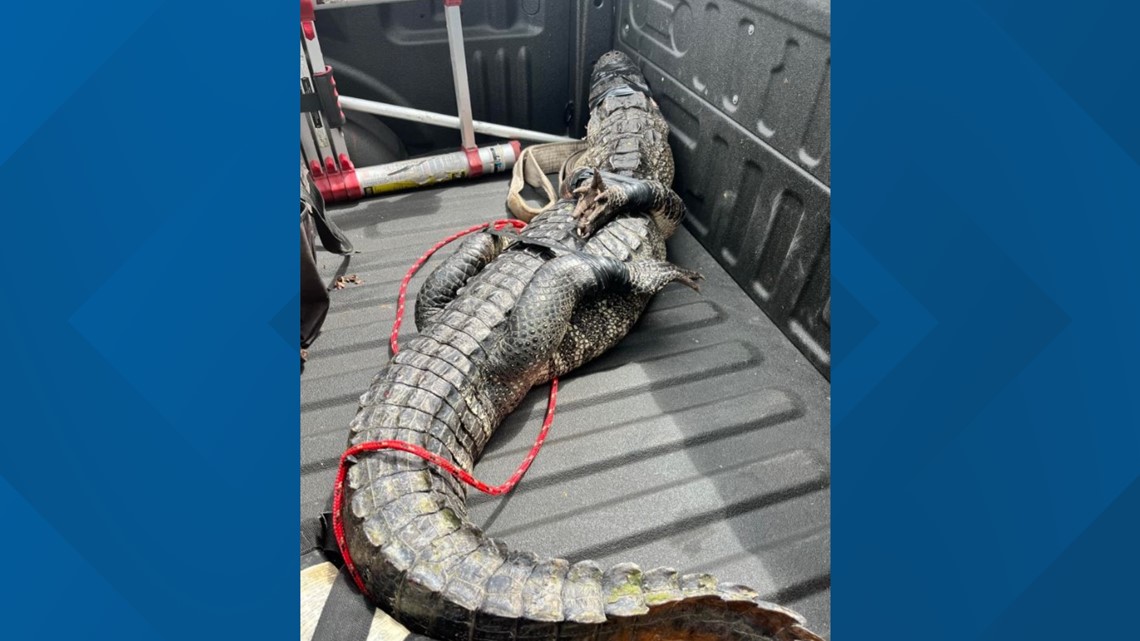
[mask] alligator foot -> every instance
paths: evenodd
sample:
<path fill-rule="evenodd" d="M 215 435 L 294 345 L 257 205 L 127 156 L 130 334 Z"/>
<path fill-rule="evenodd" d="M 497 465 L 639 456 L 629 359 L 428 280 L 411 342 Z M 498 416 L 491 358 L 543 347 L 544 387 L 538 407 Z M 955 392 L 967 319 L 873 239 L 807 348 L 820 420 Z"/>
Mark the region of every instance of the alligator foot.
<path fill-rule="evenodd" d="M 699 281 L 703 280 L 703 275 L 697 272 L 679 267 L 671 263 L 663 261 L 641 261 L 628 264 L 631 282 L 635 291 L 650 293 L 656 293 L 670 283 L 677 282 L 685 285 L 698 292 L 700 291 Z"/>
<path fill-rule="evenodd" d="M 580 237 L 588 237 L 610 221 L 623 210 L 628 201 L 627 193 L 617 185 L 608 186 L 604 183 L 601 171 L 593 169 L 591 181 L 573 190 L 572 195 L 578 199 L 571 216 L 578 220 L 577 230 Z"/>
<path fill-rule="evenodd" d="M 588 168 L 580 168 L 571 179 L 571 185 L 578 185 L 570 194 L 577 199 L 575 209 L 570 215 L 578 220 L 577 229 L 580 236 L 588 237 L 621 214 L 647 215 L 656 222 L 660 230 L 667 236 L 673 233 L 685 213 L 685 206 L 680 197 L 667 186 L 655 180 L 638 179 Z"/>

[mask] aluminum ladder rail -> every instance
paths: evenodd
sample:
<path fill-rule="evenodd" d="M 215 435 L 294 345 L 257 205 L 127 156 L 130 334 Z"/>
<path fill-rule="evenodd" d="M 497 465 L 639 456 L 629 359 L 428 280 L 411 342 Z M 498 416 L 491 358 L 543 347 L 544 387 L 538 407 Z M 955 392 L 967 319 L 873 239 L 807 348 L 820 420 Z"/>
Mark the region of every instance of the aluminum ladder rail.
<path fill-rule="evenodd" d="M 352 199 L 454 179 L 510 170 L 522 148 L 517 138 L 539 141 L 568 141 L 574 139 L 523 129 L 475 121 L 472 114 L 461 18 L 461 0 L 443 0 L 447 35 L 457 103 L 457 117 L 345 96 L 336 93 L 331 69 L 325 64 L 316 35 L 315 10 L 403 2 L 411 0 L 301 0 L 302 62 L 301 69 L 302 109 L 316 105 L 305 94 L 316 94 L 321 110 L 302 113 L 301 134 L 301 154 L 327 201 Z M 344 119 L 341 108 L 458 129 L 461 135 L 461 151 L 357 169 L 352 165 L 341 129 Z M 479 148 L 475 145 L 475 132 L 513 139 L 508 143 Z"/>

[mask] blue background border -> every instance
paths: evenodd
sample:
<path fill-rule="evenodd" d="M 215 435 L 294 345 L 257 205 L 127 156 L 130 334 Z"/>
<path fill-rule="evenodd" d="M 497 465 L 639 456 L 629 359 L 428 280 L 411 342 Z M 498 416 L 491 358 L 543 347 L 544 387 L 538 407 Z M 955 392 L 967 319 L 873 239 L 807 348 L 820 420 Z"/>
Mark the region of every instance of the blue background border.
<path fill-rule="evenodd" d="M 298 390 L 296 148 L 297 7 L 273 3 L 118 1 L 8 3 L 5 7 L 5 126 L 0 129 L 2 232 L 4 369 L 0 488 L 4 597 L 0 599 L 0 636 L 11 639 L 68 638 L 293 639 L 297 629 Z"/>
<path fill-rule="evenodd" d="M 1136 8 L 1132 2 L 977 1 L 960 3 L 835 3 L 833 270 L 834 302 L 833 626 L 843 637 L 944 639 L 1074 638 L 1129 630 L 1137 562 L 1140 452 L 1136 403 L 1138 167 Z M 296 630 L 297 443 L 296 263 L 294 222 L 296 11 L 273 2 L 186 3 L 143 1 L 9 4 L 3 47 L 11 90 L 0 140 L 0 193 L 4 196 L 3 313 L 5 383 L 0 485 L 6 596 L 0 603 L 5 637 L 69 636 L 91 629 L 120 639 L 291 638 Z"/>
<path fill-rule="evenodd" d="M 839 636 L 970 640 L 1091 638 L 1130 631 L 1137 562 L 1140 454 L 1136 391 L 1140 299 L 1138 253 L 1140 158 L 1137 94 L 1136 2 L 977 1 L 834 3 L 833 208 L 834 367 L 833 372 L 833 626 Z"/>

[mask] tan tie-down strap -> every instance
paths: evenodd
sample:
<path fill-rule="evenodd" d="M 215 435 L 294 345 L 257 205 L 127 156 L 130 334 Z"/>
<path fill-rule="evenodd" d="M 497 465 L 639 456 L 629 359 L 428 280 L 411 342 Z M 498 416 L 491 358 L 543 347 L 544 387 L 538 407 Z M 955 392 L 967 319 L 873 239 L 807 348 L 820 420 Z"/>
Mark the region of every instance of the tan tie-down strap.
<path fill-rule="evenodd" d="M 569 141 L 540 144 L 524 148 L 514 166 L 507 201 L 508 210 L 517 218 L 529 222 L 532 218 L 558 200 L 558 193 L 546 175 L 558 171 L 560 184 L 567 174 L 577 168 L 576 163 L 588 145 L 585 141 Z M 521 194 L 524 187 L 529 186 L 543 192 L 547 199 L 546 203 L 536 207 L 528 203 Z"/>

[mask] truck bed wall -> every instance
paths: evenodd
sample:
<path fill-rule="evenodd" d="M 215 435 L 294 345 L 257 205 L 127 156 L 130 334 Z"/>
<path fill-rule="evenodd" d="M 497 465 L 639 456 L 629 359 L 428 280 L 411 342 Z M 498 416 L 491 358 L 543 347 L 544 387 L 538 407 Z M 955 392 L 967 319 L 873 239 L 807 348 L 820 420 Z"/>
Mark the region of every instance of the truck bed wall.
<path fill-rule="evenodd" d="M 576 136 L 584 135 L 586 86 L 590 68 L 602 52 L 616 47 L 635 57 L 672 128 L 672 144 L 677 164 L 676 188 L 689 207 L 688 228 L 825 377 L 830 373 L 830 1 L 822 0 L 468 0 L 462 4 L 467 58 L 475 119 Z M 341 93 L 451 114 L 456 112 L 441 1 L 424 1 L 318 11 L 318 27 L 325 56 L 335 68 Z M 413 153 L 458 146 L 458 132 L 386 119 Z"/>
<path fill-rule="evenodd" d="M 614 39 L 619 49 L 635 55 L 671 127 L 677 174 L 675 187 L 689 207 L 688 228 L 820 371 L 830 375 L 830 262 L 829 258 L 830 166 L 830 12 L 828 0 L 700 1 L 623 0 L 617 4 Z"/>

